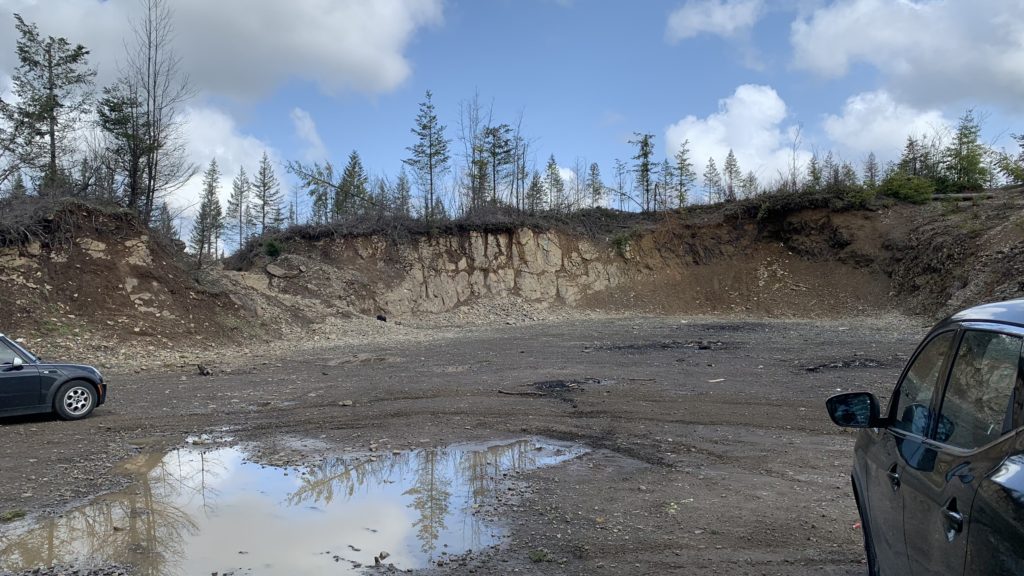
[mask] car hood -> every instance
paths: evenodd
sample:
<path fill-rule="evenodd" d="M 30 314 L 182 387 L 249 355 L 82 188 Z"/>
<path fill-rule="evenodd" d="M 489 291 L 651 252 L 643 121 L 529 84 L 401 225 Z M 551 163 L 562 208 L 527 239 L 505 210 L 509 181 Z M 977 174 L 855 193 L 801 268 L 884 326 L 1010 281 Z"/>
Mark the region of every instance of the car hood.
<path fill-rule="evenodd" d="M 102 382 L 102 377 L 98 369 L 88 365 L 69 364 L 59 363 L 42 362 L 34 365 L 41 370 L 53 370 L 55 369 L 68 374 L 85 374 L 101 380 Z"/>

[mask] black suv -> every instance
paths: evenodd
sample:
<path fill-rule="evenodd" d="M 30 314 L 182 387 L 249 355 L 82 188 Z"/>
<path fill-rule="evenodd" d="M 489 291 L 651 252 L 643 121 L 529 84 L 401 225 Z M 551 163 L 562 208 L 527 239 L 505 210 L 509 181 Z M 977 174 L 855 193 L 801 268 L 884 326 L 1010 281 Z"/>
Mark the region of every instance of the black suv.
<path fill-rule="evenodd" d="M 87 417 L 95 407 L 105 402 L 107 389 L 100 372 L 91 366 L 47 363 L 42 361 L 17 343 L 0 333 L 0 416 L 8 416 L 55 411 L 62 419 L 75 420 Z"/>
<path fill-rule="evenodd" d="M 1024 575 L 1024 359 L 1021 346 L 1024 339 L 1024 299 L 978 306 L 958 313 L 936 325 L 919 346 L 901 375 L 884 414 L 874 396 L 868 393 L 837 394 L 826 402 L 832 420 L 840 426 L 864 429 L 858 434 L 852 477 L 854 495 L 860 513 L 870 575 Z"/>

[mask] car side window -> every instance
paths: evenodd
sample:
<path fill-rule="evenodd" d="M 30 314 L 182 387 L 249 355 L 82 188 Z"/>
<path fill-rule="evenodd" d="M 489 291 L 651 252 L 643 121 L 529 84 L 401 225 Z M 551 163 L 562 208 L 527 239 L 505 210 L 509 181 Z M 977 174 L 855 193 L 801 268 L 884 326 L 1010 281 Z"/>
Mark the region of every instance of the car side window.
<path fill-rule="evenodd" d="M 936 385 L 941 377 L 953 340 L 956 331 L 948 331 L 940 334 L 929 341 L 915 358 L 904 378 L 894 399 L 895 418 L 892 427 L 922 436 L 928 435 L 931 419 L 931 402 Z"/>
<path fill-rule="evenodd" d="M 969 331 L 964 334 L 954 361 L 949 382 L 942 404 L 940 420 L 950 428 L 939 440 L 954 446 L 966 449 L 978 448 L 996 439 L 1012 428 L 1013 408 L 1011 400 L 1022 376 L 1019 370 L 1022 342 L 1020 337 L 993 332 Z"/>
<path fill-rule="evenodd" d="M 15 357 L 15 353 L 11 349 L 1 342 L 0 343 L 0 365 L 13 363 Z"/>

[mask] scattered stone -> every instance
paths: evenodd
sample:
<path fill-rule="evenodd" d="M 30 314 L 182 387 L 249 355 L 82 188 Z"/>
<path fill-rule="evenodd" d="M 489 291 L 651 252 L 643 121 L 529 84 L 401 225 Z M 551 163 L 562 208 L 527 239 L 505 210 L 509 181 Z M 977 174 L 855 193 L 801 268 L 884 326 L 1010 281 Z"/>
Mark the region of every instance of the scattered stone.
<path fill-rule="evenodd" d="M 348 407 L 354 406 L 354 402 L 351 400 L 344 400 L 344 401 L 337 402 L 339 406 Z"/>
<path fill-rule="evenodd" d="M 202 376 L 208 376 L 212 375 L 212 371 L 209 368 L 202 364 L 197 364 L 198 373 Z"/>
<path fill-rule="evenodd" d="M 386 316 L 382 314 L 380 314 L 376 316 L 376 318 L 377 320 L 386 323 L 388 320 Z"/>

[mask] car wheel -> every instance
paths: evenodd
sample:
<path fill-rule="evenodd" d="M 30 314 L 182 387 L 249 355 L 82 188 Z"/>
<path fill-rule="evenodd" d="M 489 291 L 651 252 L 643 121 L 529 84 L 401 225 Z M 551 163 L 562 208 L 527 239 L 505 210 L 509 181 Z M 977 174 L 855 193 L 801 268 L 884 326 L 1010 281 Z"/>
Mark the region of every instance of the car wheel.
<path fill-rule="evenodd" d="M 864 546 L 868 567 L 868 576 L 879 576 L 880 572 L 872 536 L 869 522 L 866 515 L 862 509 L 858 498 L 857 506 L 859 515 L 861 519 L 861 525 L 864 542 Z"/>
<path fill-rule="evenodd" d="M 72 381 L 64 384 L 58 390 L 54 401 L 56 413 L 64 420 L 76 420 L 84 418 L 89 415 L 96 406 L 97 396 L 95 389 L 89 383 L 78 381 Z"/>

